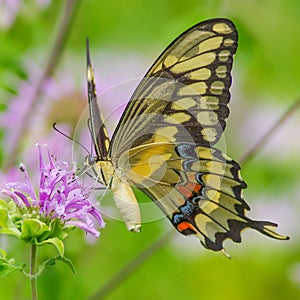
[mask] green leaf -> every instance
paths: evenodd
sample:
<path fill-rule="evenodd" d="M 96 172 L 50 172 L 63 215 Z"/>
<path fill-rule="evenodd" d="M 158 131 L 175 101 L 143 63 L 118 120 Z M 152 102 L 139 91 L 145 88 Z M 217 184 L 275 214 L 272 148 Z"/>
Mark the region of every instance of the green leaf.
<path fill-rule="evenodd" d="M 77 228 L 74 226 L 66 226 L 68 227 L 64 227 L 63 230 L 63 239 L 64 239 L 72 232 Z"/>
<path fill-rule="evenodd" d="M 8 203 L 4 200 L 0 199 L 0 209 L 9 209 L 9 207 Z"/>
<path fill-rule="evenodd" d="M 51 232 L 50 236 L 53 237 L 57 237 L 62 240 L 67 236 L 64 232 L 63 227 L 63 226 L 58 219 L 54 219 L 49 223 L 49 227 Z"/>
<path fill-rule="evenodd" d="M 4 259 L 7 255 L 6 251 L 5 250 L 0 248 L 0 256 L 4 257 Z"/>
<path fill-rule="evenodd" d="M 22 240 L 29 243 L 36 244 L 36 241 L 40 240 L 42 236 L 44 236 L 48 233 L 50 232 L 49 227 L 44 223 L 38 220 L 34 219 L 27 219 L 23 221 L 22 225 L 21 236 L 20 236 Z"/>
<path fill-rule="evenodd" d="M 6 277 L 12 273 L 16 271 L 21 271 L 25 268 L 26 264 L 15 264 L 14 259 L 10 258 L 9 260 L 5 251 L 6 250 L 0 249 L 0 277 Z"/>
<path fill-rule="evenodd" d="M 23 221 L 22 226 L 21 238 L 26 242 L 40 246 L 47 244 L 51 244 L 55 246 L 60 256 L 63 257 L 64 253 L 64 244 L 61 238 L 54 235 L 61 235 L 61 231 L 59 228 L 58 224 L 50 226 L 44 223 L 39 220 L 33 219 L 28 219 Z"/>
<path fill-rule="evenodd" d="M 8 234 L 13 235 L 17 237 L 20 237 L 21 233 L 20 232 L 15 225 L 11 220 L 9 217 L 7 209 L 0 209 L 0 233 L 3 234 Z M 1 207 L 2 205 L 2 203 L 0 203 Z"/>
<path fill-rule="evenodd" d="M 74 266 L 71 260 L 63 256 L 57 256 L 52 258 L 51 258 L 45 261 L 39 266 L 39 270 L 38 275 L 39 275 L 44 271 L 45 267 L 51 267 L 55 265 L 56 263 L 56 261 L 60 261 L 66 264 L 71 270 L 74 276 L 76 273 L 76 271 Z"/>
<path fill-rule="evenodd" d="M 61 257 L 65 256 L 64 255 L 64 245 L 63 241 L 56 237 L 52 238 L 49 238 L 41 242 L 36 242 L 36 245 L 53 244 L 56 248 L 57 249 L 60 256 Z"/>

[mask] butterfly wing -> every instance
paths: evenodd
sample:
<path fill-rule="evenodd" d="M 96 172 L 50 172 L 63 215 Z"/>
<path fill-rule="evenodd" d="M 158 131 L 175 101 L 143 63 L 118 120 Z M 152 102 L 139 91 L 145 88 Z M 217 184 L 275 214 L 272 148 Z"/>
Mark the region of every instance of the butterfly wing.
<path fill-rule="evenodd" d="M 253 228 L 267 235 L 280 239 L 286 238 L 275 233 L 276 223 L 250 220 L 244 213 L 250 208 L 242 198 L 242 190 L 247 186 L 241 178 L 239 165 L 213 146 L 219 139 L 226 125 L 225 121 L 229 113 L 228 105 L 230 94 L 232 58 L 237 46 L 237 32 L 231 21 L 223 19 L 213 19 L 198 24 L 185 32 L 172 43 L 162 54 L 150 69 L 137 88 L 126 108 L 113 136 L 110 151 L 112 163 L 121 172 L 128 183 L 144 191 L 164 212 L 178 231 L 186 235 L 192 234 L 198 236 L 205 247 L 214 250 L 222 250 L 224 239 L 229 238 L 236 242 L 240 241 L 240 232 L 247 227 Z"/>
<path fill-rule="evenodd" d="M 89 123 L 89 128 L 92 140 L 95 148 L 96 160 L 102 160 L 107 158 L 110 144 L 110 140 L 97 103 L 97 98 L 95 82 L 94 75 L 94 71 L 91 63 L 89 47 L 89 40 L 87 39 L 86 43 L 87 65 L 87 82 L 88 100 L 89 112 L 90 116 Z"/>
<path fill-rule="evenodd" d="M 240 168 L 239 164 L 217 149 L 212 147 L 210 148 L 199 145 L 185 143 L 175 144 L 151 144 L 131 149 L 128 154 L 120 158 L 128 160 L 124 165 L 128 168 L 125 170 L 128 182 L 138 187 L 154 201 L 166 215 L 178 231 L 185 235 L 196 235 L 205 247 L 217 251 L 223 249 L 223 241 L 228 238 L 236 242 L 241 242 L 241 231 L 247 227 L 255 229 L 268 236 L 279 239 L 287 239 L 275 232 L 277 225 L 266 221 L 255 221 L 248 218 L 245 214 L 249 207 L 242 197 L 242 190 L 247 187 L 240 175 Z"/>
<path fill-rule="evenodd" d="M 213 19 L 198 24 L 186 31 L 173 42 L 160 56 L 147 73 L 135 91 L 124 112 L 113 136 L 110 151 L 113 161 L 117 162 L 118 158 L 123 152 L 142 144 L 165 141 L 178 142 L 184 142 L 188 141 L 209 146 L 215 144 L 219 139 L 225 127 L 225 120 L 229 114 L 228 104 L 230 97 L 229 88 L 231 84 L 231 77 L 232 59 L 237 47 L 237 32 L 232 22 L 225 19 Z"/>

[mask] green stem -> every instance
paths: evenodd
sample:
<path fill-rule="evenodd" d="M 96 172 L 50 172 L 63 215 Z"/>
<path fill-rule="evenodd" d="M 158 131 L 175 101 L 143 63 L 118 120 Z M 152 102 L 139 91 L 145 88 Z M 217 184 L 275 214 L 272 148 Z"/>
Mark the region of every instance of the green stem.
<path fill-rule="evenodd" d="M 30 266 L 30 276 L 32 295 L 32 300 L 37 300 L 37 285 L 36 268 L 36 245 L 32 245 L 31 248 Z"/>

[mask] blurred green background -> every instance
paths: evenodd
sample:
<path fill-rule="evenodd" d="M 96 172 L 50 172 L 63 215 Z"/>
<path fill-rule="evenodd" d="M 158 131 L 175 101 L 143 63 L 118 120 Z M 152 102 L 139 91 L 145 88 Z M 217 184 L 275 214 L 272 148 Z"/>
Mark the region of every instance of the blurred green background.
<path fill-rule="evenodd" d="M 237 160 L 245 154 L 300 96 L 300 4 L 299 0 L 281 1 L 277 0 L 249 1 L 230 0 L 226 1 L 197 0 L 129 1 L 88 0 L 80 2 L 72 23 L 68 29 L 67 37 L 47 95 L 40 95 L 42 106 L 34 109 L 32 125 L 42 124 L 43 130 L 38 134 L 33 127 L 23 137 L 14 158 L 14 164 L 25 159 L 34 146 L 30 143 L 40 135 L 44 137 L 51 131 L 51 124 L 56 121 L 67 126 L 72 132 L 86 104 L 85 93 L 85 39 L 89 36 L 99 93 L 110 90 L 114 101 L 103 101 L 103 109 L 106 116 L 119 105 L 127 101 L 132 91 L 131 81 L 141 77 L 154 60 L 172 40 L 189 27 L 203 20 L 216 17 L 226 17 L 234 22 L 239 33 L 239 44 L 234 63 L 231 108 L 231 113 L 225 135 L 227 154 Z M 195 240 L 171 233 L 170 241 L 117 284 L 105 298 L 110 300 L 127 299 L 277 299 L 300 299 L 300 246 L 299 242 L 300 208 L 299 168 L 300 164 L 300 114 L 297 110 L 276 132 L 254 158 L 242 165 L 242 176 L 249 186 L 244 195 L 252 210 L 249 215 L 254 218 L 272 221 L 279 224 L 279 232 L 291 236 L 290 241 L 276 241 L 251 231 L 244 232 L 242 244 L 226 243 L 226 248 L 232 259 L 205 249 Z M 58 263 L 54 268 L 48 268 L 38 280 L 39 299 L 87 299 L 102 288 L 124 266 L 162 235 L 173 231 L 171 224 L 163 219 L 153 222 L 144 222 L 141 234 L 128 233 L 122 222 L 106 217 L 106 225 L 98 241 L 87 241 L 83 233 L 78 230 L 66 240 L 66 254 L 75 264 L 78 273 L 74 277 L 66 266 Z M 46 66 L 59 25 L 66 1 L 32 1 L 17 1 L 20 5 L 14 14 L 7 9 L 10 1 L 2 1 L 0 5 L 1 26 L 0 31 L 0 107 L 3 117 L 14 100 L 18 99 L 14 116 L 17 121 L 27 96 L 21 93 L 22 84 L 29 82 L 32 88 L 37 84 Z M 30 299 L 29 280 L 18 272 L 6 278 L 0 278 L 0 299 Z M 5 248 L 10 256 L 21 262 L 29 258 L 29 249 L 15 240 L 0 238 L 0 248 Z M 1 162 L 3 173 L 10 167 L 6 163 L 11 153 L 8 137 L 14 132 L 4 126 L 1 130 Z M 56 253 L 50 246 L 38 250 L 40 261 Z M 62 158 L 71 152 L 71 142 L 66 142 L 58 155 Z M 140 202 L 147 201 L 141 193 L 137 192 Z M 116 125 L 117 117 L 111 117 L 112 128 Z M 87 148 L 90 140 L 86 136 Z"/>

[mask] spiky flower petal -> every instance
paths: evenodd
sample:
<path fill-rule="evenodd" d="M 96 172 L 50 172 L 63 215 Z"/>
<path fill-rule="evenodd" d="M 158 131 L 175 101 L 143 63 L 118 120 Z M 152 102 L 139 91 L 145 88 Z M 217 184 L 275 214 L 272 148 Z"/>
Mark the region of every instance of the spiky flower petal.
<path fill-rule="evenodd" d="M 69 169 L 68 163 L 64 161 L 55 161 L 46 146 L 47 159 L 43 158 L 41 145 L 37 145 L 39 150 L 40 172 L 40 180 L 38 192 L 36 193 L 31 181 L 25 165 L 21 163 L 20 169 L 24 176 L 25 182 L 15 182 L 7 183 L 3 193 L 9 196 L 14 202 L 22 217 L 22 221 L 18 220 L 19 228 L 22 238 L 22 229 L 30 224 L 36 226 L 37 222 L 27 222 L 25 227 L 24 220 L 37 220 L 45 225 L 45 230 L 39 231 L 41 236 L 31 236 L 39 242 L 57 237 L 62 239 L 61 232 L 67 231 L 67 229 L 74 226 L 80 228 L 95 237 L 99 237 L 100 230 L 105 224 L 99 211 L 88 198 L 87 192 L 79 181 L 75 174 L 76 168 Z M 31 240 L 26 232 L 26 241 Z M 54 236 L 59 233 L 61 236 Z M 60 230 L 56 229 L 60 226 Z"/>

